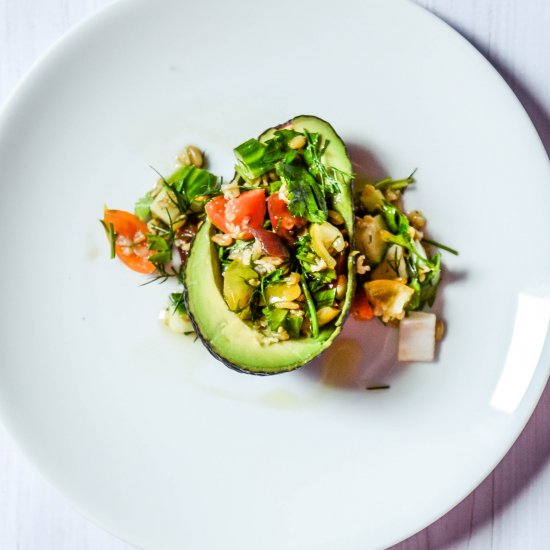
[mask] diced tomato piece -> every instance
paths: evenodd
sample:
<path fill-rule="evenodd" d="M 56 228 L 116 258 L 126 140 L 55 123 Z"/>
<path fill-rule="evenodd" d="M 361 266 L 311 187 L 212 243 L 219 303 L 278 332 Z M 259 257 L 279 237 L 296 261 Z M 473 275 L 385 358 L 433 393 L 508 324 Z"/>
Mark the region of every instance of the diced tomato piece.
<path fill-rule="evenodd" d="M 359 288 L 354 298 L 352 304 L 351 312 L 353 317 L 359 320 L 369 320 L 373 318 L 373 310 L 371 305 L 367 297 L 367 294 L 364 288 Z"/>
<path fill-rule="evenodd" d="M 287 239 L 292 239 L 292 230 L 301 228 L 306 225 L 306 221 L 304 218 L 293 216 L 289 211 L 287 203 L 279 197 L 279 193 L 274 193 L 267 199 L 267 206 L 271 223 L 274 231 L 279 235 Z"/>
<path fill-rule="evenodd" d="M 148 259 L 154 252 L 148 249 L 147 236 L 149 232 L 147 225 L 133 214 L 129 212 L 118 210 L 104 209 L 104 223 L 108 229 L 112 223 L 113 228 L 117 235 L 115 241 L 115 250 L 117 257 L 133 270 L 145 274 L 150 274 L 154 272 L 156 268 Z"/>
<path fill-rule="evenodd" d="M 234 199 L 227 200 L 222 196 L 216 197 L 209 202 L 206 206 L 207 213 L 212 223 L 219 229 L 225 233 L 240 233 L 239 237 L 246 240 L 253 238 L 253 234 L 246 230 L 247 227 L 258 228 L 262 227 L 264 220 L 266 210 L 265 193 L 264 189 L 257 189 L 244 192 Z"/>
<path fill-rule="evenodd" d="M 205 205 L 205 209 L 209 218 L 213 225 L 225 233 L 228 233 L 225 222 L 225 211 L 226 205 L 228 201 L 222 196 L 217 196 L 211 200 Z"/>

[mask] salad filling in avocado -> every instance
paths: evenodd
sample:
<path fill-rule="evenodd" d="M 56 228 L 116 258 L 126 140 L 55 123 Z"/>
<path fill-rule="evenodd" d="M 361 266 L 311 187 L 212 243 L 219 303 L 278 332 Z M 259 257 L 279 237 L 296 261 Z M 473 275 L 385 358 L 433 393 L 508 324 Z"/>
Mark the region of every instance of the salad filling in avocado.
<path fill-rule="evenodd" d="M 187 265 L 184 284 L 188 311 L 197 333 L 211 352 L 229 366 L 242 371 L 269 374 L 291 370 L 303 365 L 325 349 L 339 332 L 350 308 L 354 285 L 353 258 L 351 254 L 353 237 L 353 210 L 351 188 L 351 165 L 344 144 L 328 123 L 312 116 L 302 116 L 243 143 L 234 150 L 237 159 L 236 172 L 232 181 L 222 185 L 220 194 L 205 204 L 207 220 L 195 238 Z"/>

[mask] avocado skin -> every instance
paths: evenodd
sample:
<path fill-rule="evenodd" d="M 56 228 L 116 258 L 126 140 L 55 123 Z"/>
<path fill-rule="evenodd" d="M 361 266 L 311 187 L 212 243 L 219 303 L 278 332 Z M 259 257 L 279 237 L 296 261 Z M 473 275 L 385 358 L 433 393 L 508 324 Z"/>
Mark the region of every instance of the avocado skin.
<path fill-rule="evenodd" d="M 332 328 L 323 330 L 317 339 L 307 338 L 286 341 L 265 346 L 258 343 L 259 334 L 231 312 L 223 300 L 221 293 L 221 274 L 214 247 L 209 239 L 214 229 L 207 219 L 193 240 L 185 273 L 184 298 L 188 313 L 196 333 L 212 356 L 231 369 L 240 373 L 264 376 L 289 372 L 305 365 L 325 351 L 340 332 L 349 314 L 355 287 L 354 266 L 354 256 L 350 254 L 347 260 L 348 283 L 343 311 Z M 258 139 L 265 142 L 277 129 L 295 127 L 330 135 L 329 152 L 339 151 L 337 167 L 348 173 L 352 172 L 346 147 L 329 123 L 317 117 L 301 115 L 262 133 Z M 344 218 L 350 241 L 350 250 L 353 250 L 353 230 L 354 218 L 352 196 L 352 180 L 349 180 L 337 206 Z M 228 326 L 236 332 L 232 335 L 224 335 Z M 199 272 L 199 277 L 194 281 L 193 272 Z M 274 358 L 281 356 L 280 362 Z M 244 343 L 248 339 L 248 345 Z"/>

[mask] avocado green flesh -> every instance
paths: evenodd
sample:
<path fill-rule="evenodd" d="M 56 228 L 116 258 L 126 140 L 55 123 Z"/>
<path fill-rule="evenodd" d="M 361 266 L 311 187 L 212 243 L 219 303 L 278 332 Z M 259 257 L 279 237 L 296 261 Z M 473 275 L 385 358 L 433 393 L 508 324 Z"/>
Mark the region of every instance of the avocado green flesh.
<path fill-rule="evenodd" d="M 185 294 L 187 310 L 197 333 L 209 351 L 227 366 L 241 372 L 266 375 L 286 372 L 303 366 L 327 348 L 339 333 L 350 308 L 355 282 L 353 257 L 348 256 L 348 283 L 342 311 L 335 323 L 321 331 L 317 338 L 305 337 L 268 344 L 264 342 L 265 337 L 231 311 L 223 298 L 223 281 L 216 246 L 210 241 L 215 230 L 207 219 L 194 239 L 185 272 Z M 301 132 L 305 127 L 310 133 L 319 133 L 331 142 L 322 161 L 351 175 L 351 165 L 344 144 L 329 124 L 315 117 L 301 116 L 280 127 L 291 128 Z M 350 241 L 353 240 L 353 213 L 351 187 L 348 183 L 341 185 L 341 193 L 333 206 L 344 218 Z M 265 131 L 260 137 L 261 142 L 268 140 L 278 128 Z"/>
<path fill-rule="evenodd" d="M 221 276 L 215 248 L 210 239 L 214 231 L 208 220 L 203 225 L 195 238 L 191 253 L 188 259 L 185 282 L 188 312 L 198 334 L 212 354 L 232 368 L 254 373 L 274 374 L 297 368 L 314 357 L 330 344 L 331 331 L 322 332 L 318 339 L 306 338 L 270 344 L 262 343 L 263 336 L 253 329 L 236 314 L 230 310 L 224 300 L 221 289 Z"/>

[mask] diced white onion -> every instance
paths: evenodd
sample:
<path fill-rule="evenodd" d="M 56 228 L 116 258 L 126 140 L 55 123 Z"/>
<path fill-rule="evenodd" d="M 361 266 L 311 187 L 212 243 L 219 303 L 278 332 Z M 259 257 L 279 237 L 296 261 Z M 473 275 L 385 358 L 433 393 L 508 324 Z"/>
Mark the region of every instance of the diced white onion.
<path fill-rule="evenodd" d="M 411 312 L 408 316 L 401 320 L 399 328 L 398 357 L 398 361 L 433 361 L 435 352 L 435 337 L 436 315 L 432 313 L 420 312 Z"/>

